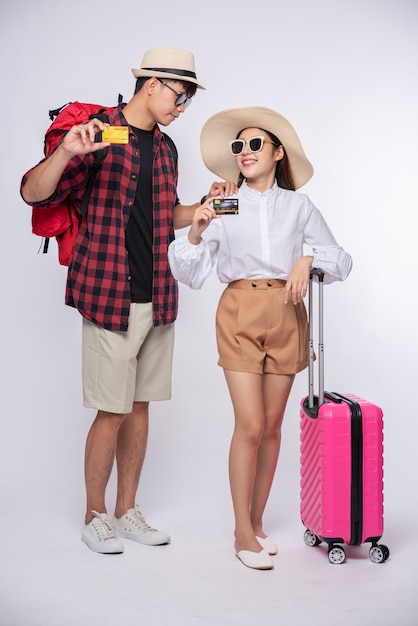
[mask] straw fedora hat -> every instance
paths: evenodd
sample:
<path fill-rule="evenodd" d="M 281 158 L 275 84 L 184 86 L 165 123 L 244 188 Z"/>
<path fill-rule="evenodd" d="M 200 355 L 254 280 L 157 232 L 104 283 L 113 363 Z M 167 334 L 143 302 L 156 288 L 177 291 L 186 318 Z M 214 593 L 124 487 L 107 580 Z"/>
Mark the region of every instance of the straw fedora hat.
<path fill-rule="evenodd" d="M 200 144 L 202 158 L 207 168 L 218 176 L 227 181 L 237 181 L 240 173 L 234 156 L 230 152 L 229 141 L 235 139 L 240 131 L 252 127 L 267 130 L 279 138 L 283 145 L 287 154 L 296 189 L 301 187 L 309 181 L 313 175 L 313 167 L 307 158 L 294 128 L 284 116 L 269 108 L 256 106 L 223 110 L 207 120 L 201 131 Z"/>
<path fill-rule="evenodd" d="M 173 48 L 157 48 L 149 50 L 144 54 L 140 69 L 133 68 L 132 72 L 135 78 L 144 77 L 171 78 L 170 79 L 190 82 L 196 84 L 197 88 L 206 89 L 198 83 L 196 75 L 194 57 L 192 53 L 184 50 Z"/>

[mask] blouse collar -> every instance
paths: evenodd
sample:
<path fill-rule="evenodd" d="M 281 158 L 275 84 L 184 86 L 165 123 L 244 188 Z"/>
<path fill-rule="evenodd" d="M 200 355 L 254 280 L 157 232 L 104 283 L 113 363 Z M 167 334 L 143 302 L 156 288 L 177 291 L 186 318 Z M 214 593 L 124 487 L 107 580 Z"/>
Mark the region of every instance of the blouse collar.
<path fill-rule="evenodd" d="M 280 188 L 277 184 L 276 179 L 272 187 L 272 188 L 264 192 L 260 192 L 254 189 L 249 187 L 246 180 L 244 180 L 240 188 L 244 196 L 254 200 L 259 199 L 268 199 L 271 197 L 280 193 Z"/>

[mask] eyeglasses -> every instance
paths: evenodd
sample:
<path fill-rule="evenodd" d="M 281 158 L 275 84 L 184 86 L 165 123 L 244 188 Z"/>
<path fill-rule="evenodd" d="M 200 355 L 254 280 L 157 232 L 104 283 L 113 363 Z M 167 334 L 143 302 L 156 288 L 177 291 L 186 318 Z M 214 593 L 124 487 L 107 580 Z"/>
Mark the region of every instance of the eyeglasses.
<path fill-rule="evenodd" d="M 255 136 L 246 141 L 243 139 L 236 139 L 229 142 L 231 153 L 235 156 L 240 155 L 244 150 L 246 144 L 248 145 L 251 152 L 256 153 L 261 151 L 263 147 L 264 143 L 269 143 L 277 146 L 281 145 L 271 141 L 266 140 L 265 136 Z"/>
<path fill-rule="evenodd" d="M 193 98 L 189 98 L 186 93 L 179 92 L 173 88 L 168 84 L 160 78 L 156 78 L 161 84 L 169 89 L 174 93 L 175 93 L 177 97 L 175 101 L 175 107 L 180 106 L 184 104 L 184 109 L 186 109 L 191 103 Z"/>

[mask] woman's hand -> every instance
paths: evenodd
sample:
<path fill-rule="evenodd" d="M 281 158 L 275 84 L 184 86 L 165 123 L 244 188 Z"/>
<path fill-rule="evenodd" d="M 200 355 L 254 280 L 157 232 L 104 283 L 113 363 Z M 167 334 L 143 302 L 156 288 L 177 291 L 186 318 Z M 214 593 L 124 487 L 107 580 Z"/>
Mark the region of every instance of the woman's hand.
<path fill-rule="evenodd" d="M 220 217 L 216 213 L 211 203 L 215 198 L 231 196 L 238 193 L 238 187 L 236 183 L 225 181 L 221 182 L 213 182 L 210 189 L 209 193 L 205 198 L 204 203 L 197 207 L 192 218 L 192 224 L 188 236 L 189 241 L 194 245 L 198 245 L 201 240 L 201 235 L 213 219 Z"/>
<path fill-rule="evenodd" d="M 199 244 L 201 240 L 201 235 L 203 232 L 209 225 L 212 220 L 219 217 L 216 213 L 211 204 L 214 198 L 218 196 L 218 194 L 215 196 L 208 196 L 203 204 L 197 207 L 194 213 L 191 226 L 188 235 L 189 242 L 195 245 Z"/>
<path fill-rule="evenodd" d="M 307 292 L 309 281 L 310 271 L 313 261 L 313 256 L 303 256 L 298 259 L 293 266 L 286 283 L 285 292 L 285 305 L 291 300 L 295 305 L 302 301 Z"/>

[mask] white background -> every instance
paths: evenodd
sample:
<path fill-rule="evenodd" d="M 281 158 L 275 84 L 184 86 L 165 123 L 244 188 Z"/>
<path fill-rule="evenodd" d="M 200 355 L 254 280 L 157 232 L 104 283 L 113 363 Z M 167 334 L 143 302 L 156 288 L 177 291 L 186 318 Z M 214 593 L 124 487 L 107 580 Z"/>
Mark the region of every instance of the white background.
<path fill-rule="evenodd" d="M 47 255 L 38 254 L 40 239 L 31 234 L 30 211 L 18 194 L 22 174 L 42 157 L 43 134 L 49 124 L 48 111 L 72 100 L 114 105 L 120 92 L 128 101 L 135 85 L 131 67 L 139 67 L 144 51 L 154 47 L 178 47 L 194 51 L 198 78 L 207 91 L 199 90 L 187 112 L 167 130 L 179 149 L 179 195 L 184 204 L 195 202 L 207 192 L 214 177 L 200 162 L 199 131 L 208 117 L 224 108 L 257 105 L 275 108 L 292 122 L 315 169 L 314 178 L 302 189 L 322 211 L 339 243 L 353 256 L 354 268 L 347 282 L 326 287 L 326 389 L 356 393 L 382 406 L 385 417 L 385 491 L 387 543 L 396 542 L 399 555 L 413 554 L 408 575 L 417 577 L 414 521 L 418 512 L 416 491 L 418 423 L 416 405 L 417 369 L 416 276 L 418 100 L 417 77 L 418 39 L 418 7 L 415 0 L 294 0 L 290 2 L 213 1 L 200 5 L 184 1 L 155 3 L 94 1 L 3 0 L 0 7 L 1 111 L 1 356 L 1 411 L 0 505 L 8 524 L 2 554 L 36 531 L 64 519 L 77 540 L 84 512 L 83 458 L 85 437 L 95 413 L 82 407 L 80 360 L 81 319 L 76 311 L 63 305 L 66 269 L 58 265 L 55 241 Z M 172 401 L 152 404 L 149 446 L 138 499 L 147 514 L 162 521 L 176 520 L 187 533 L 188 516 L 196 525 L 211 517 L 214 524 L 223 523 L 222 536 L 231 552 L 233 523 L 227 475 L 227 455 L 234 419 L 217 357 L 214 332 L 215 309 L 222 289 L 214 272 L 199 293 L 180 287 L 180 315 L 177 323 Z M 298 376 L 288 405 L 282 453 L 266 518 L 266 526 L 284 528 L 300 541 L 303 532 L 298 515 L 299 445 L 299 402 L 307 387 L 306 371 Z M 1 626 L 46 623 L 41 616 L 14 621 L 13 592 L 6 603 L 9 618 Z M 397 623 L 409 626 L 415 598 L 408 593 Z M 114 512 L 114 476 L 108 494 L 109 512 Z M 19 567 L 25 571 L 26 555 Z"/>

